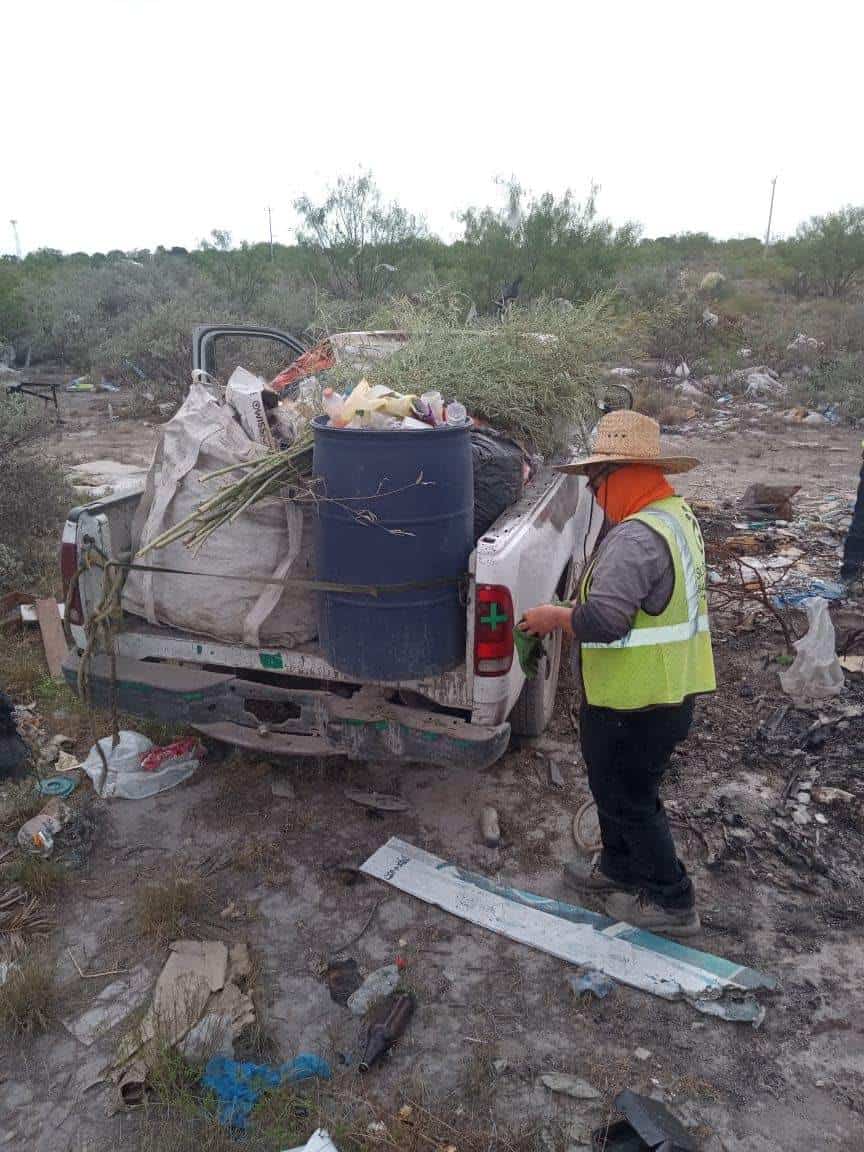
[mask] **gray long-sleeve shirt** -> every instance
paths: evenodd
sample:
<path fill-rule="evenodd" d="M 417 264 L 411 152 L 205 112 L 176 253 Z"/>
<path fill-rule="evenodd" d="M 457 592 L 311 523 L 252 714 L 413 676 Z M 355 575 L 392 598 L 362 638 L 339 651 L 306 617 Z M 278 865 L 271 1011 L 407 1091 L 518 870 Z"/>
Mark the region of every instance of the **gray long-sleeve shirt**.
<path fill-rule="evenodd" d="M 629 631 L 640 608 L 652 615 L 658 615 L 667 607 L 674 588 L 674 566 L 667 543 L 660 535 L 641 521 L 629 519 L 611 528 L 599 545 L 587 603 L 573 608 L 572 621 L 575 642 L 572 647 L 574 668 L 578 668 L 580 643 L 609 643 L 623 637 Z"/>

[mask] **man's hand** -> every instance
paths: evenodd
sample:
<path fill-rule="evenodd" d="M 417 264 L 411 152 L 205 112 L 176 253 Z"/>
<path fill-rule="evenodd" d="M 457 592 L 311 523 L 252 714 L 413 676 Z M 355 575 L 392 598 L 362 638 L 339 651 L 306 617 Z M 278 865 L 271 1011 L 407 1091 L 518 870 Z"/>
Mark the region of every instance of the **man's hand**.
<path fill-rule="evenodd" d="M 521 630 L 530 634 L 543 637 L 559 628 L 569 635 L 572 635 L 571 619 L 572 615 L 572 607 L 565 605 L 544 604 L 536 607 L 525 612 L 517 627 Z"/>

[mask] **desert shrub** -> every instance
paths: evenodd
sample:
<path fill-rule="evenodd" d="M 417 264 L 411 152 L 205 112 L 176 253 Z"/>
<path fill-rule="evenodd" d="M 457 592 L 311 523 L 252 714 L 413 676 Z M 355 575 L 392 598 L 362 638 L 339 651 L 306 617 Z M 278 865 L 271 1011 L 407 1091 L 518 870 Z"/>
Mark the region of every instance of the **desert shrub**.
<path fill-rule="evenodd" d="M 24 398 L 0 394 L 0 591 L 24 584 L 35 584 L 41 587 L 52 581 L 56 572 L 59 537 L 65 515 L 72 501 L 61 464 L 50 457 L 36 453 L 25 445 L 40 429 L 42 417 Z"/>
<path fill-rule="evenodd" d="M 864 419 L 864 352 L 847 353 L 821 363 L 811 373 L 797 384 L 795 390 L 796 398 L 808 406 L 818 408 L 830 404 L 838 404 L 845 415 L 852 419 Z"/>
<path fill-rule="evenodd" d="M 703 320 L 704 303 L 692 295 L 681 297 L 669 297 L 662 300 L 645 316 L 644 325 L 646 350 L 650 356 L 664 360 L 674 365 L 683 359 L 692 365 L 696 359 L 705 353 L 711 339 L 711 330 L 707 328 Z"/>
<path fill-rule="evenodd" d="M 845 295 L 864 278 L 864 206 L 847 206 L 836 212 L 812 218 L 800 226 L 794 237 L 777 245 L 776 249 L 781 258 L 794 274 L 796 291 L 801 295 L 817 292 L 836 297 Z"/>

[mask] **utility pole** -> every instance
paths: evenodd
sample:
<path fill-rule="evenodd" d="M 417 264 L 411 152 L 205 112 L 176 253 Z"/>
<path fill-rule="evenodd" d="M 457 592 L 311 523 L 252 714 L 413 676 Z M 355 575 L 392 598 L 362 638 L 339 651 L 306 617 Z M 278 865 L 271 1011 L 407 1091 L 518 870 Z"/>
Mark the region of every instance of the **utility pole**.
<path fill-rule="evenodd" d="M 10 223 L 12 227 L 14 237 L 16 256 L 19 261 L 21 260 L 21 249 L 19 236 L 17 226 L 17 220 L 11 218 Z"/>
<path fill-rule="evenodd" d="M 766 233 L 764 251 L 763 255 L 767 257 L 770 242 L 773 213 L 777 176 L 775 176 L 771 183 L 771 192 L 768 222 Z"/>
<path fill-rule="evenodd" d="M 271 208 L 268 204 L 267 210 L 269 229 L 270 260 L 273 261 L 274 257 L 272 221 L 272 213 Z"/>

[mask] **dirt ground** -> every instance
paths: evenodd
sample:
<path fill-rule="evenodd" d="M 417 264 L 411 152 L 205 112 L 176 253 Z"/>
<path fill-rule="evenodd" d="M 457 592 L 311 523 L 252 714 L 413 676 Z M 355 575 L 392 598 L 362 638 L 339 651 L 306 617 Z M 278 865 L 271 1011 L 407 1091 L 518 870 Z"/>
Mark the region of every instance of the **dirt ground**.
<path fill-rule="evenodd" d="M 96 821 L 92 847 L 61 894 L 51 945 L 59 965 L 61 1019 L 78 1017 L 117 975 L 82 980 L 69 952 L 87 974 L 145 965 L 154 980 L 167 957 L 165 943 L 141 936 L 140 892 L 179 875 L 195 880 L 202 897 L 186 931 L 199 939 L 248 940 L 256 966 L 254 998 L 267 1051 L 287 1060 L 303 1050 L 323 1055 L 335 1070 L 331 1090 L 360 1127 L 383 1119 L 388 1147 L 402 1147 L 397 1110 L 407 1100 L 445 1124 L 416 1146 L 496 1147 L 579 1148 L 609 1114 L 613 1096 L 625 1087 L 661 1098 L 690 1126 L 705 1152 L 787 1152 L 792 1149 L 860 1150 L 864 1115 L 864 884 L 864 721 L 856 716 L 807 736 L 817 712 L 788 711 L 773 736 L 759 729 L 784 701 L 778 681 L 784 639 L 772 618 L 725 610 L 713 618 L 720 690 L 699 706 L 692 739 L 677 754 L 664 789 L 679 845 L 696 883 L 704 929 L 695 946 L 770 972 L 782 981 L 761 1027 L 734 1025 L 617 985 L 606 1000 L 577 1000 L 567 984 L 568 965 L 489 933 L 350 871 L 393 834 L 467 867 L 541 894 L 564 897 L 560 866 L 575 855 L 571 817 L 588 790 L 571 715 L 575 685 L 564 675 L 552 729 L 541 741 L 515 748 L 485 773 L 335 762 L 274 764 L 237 756 L 209 762 L 188 783 L 148 801 L 93 801 L 86 778 L 77 793 Z M 112 1113 L 111 1087 L 95 1082 L 116 1049 L 118 1030 L 85 1048 L 58 1021 L 46 1036 L 0 1043 L 0 1147 L 56 1151 L 146 1146 L 146 1114 Z M 803 501 L 854 496 L 861 435 L 847 429 L 788 427 L 758 409 L 741 408 L 729 428 L 712 426 L 710 417 L 667 441 L 706 463 L 679 486 L 685 494 L 720 511 L 754 481 L 801 484 Z M 419 1008 L 407 1032 L 385 1064 L 364 1076 L 356 1071 L 361 1026 L 328 992 L 321 968 L 335 953 L 352 956 L 368 972 L 401 956 Z M 146 464 L 157 429 L 100 415 L 105 398 L 75 397 L 47 448 L 74 462 L 110 458 Z M 855 800 L 809 805 L 822 818 L 797 826 L 784 799 L 808 773 L 821 786 L 845 789 Z M 63 696 L 38 704 L 46 730 L 71 734 L 81 755 L 91 744 L 86 719 Z M 538 1077 L 552 1070 L 578 1073 L 603 1093 L 599 1105 L 547 1092 Z M 348 787 L 399 793 L 410 811 L 373 817 L 344 797 Z M 500 812 L 504 843 L 496 850 L 480 843 L 477 812 L 487 802 Z M 849 680 L 842 705 L 864 705 L 861 677 Z M 276 797 L 272 785 L 289 779 L 294 798 Z M 550 760 L 564 777 L 564 787 L 551 784 Z M 162 1147 L 201 1147 L 191 1131 L 187 1141 Z"/>

